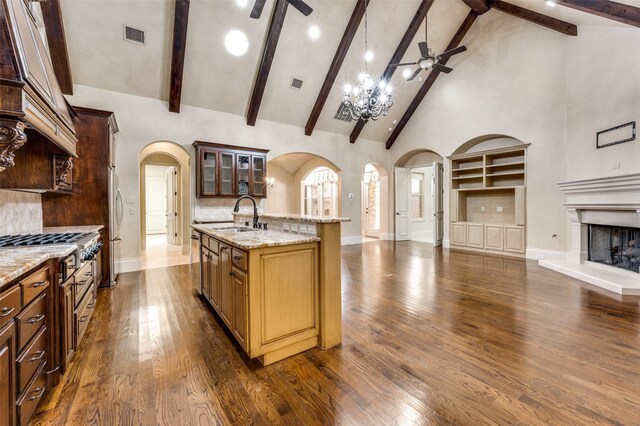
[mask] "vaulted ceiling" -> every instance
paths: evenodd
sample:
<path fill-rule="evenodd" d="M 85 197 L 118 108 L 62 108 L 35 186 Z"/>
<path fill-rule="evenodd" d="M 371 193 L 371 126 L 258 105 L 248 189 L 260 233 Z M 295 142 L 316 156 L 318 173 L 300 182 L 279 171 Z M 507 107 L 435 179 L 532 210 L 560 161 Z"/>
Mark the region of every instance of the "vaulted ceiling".
<path fill-rule="evenodd" d="M 163 100 L 169 100 L 169 93 L 175 2 L 166 0 L 122 0 L 114 1 L 60 0 L 74 83 Z M 260 20 L 249 19 L 252 0 L 244 9 L 234 0 L 190 0 L 181 100 L 182 104 L 242 115 L 246 114 L 275 0 L 269 0 Z M 356 4 L 356 0 L 307 0 L 315 11 L 307 18 L 292 7 L 288 8 L 259 111 L 257 127 L 262 119 L 305 127 L 332 60 Z M 369 48 L 375 54 L 368 67 L 374 78 L 382 74 L 420 5 L 420 0 L 371 0 L 368 10 Z M 363 18 L 315 126 L 315 131 L 327 131 L 349 136 L 356 124 L 333 119 L 342 99 L 342 85 L 353 81 L 364 66 L 364 22 Z M 435 0 L 428 13 L 429 45 L 437 52 L 443 52 L 469 12 L 474 0 Z M 386 142 L 394 120 L 400 120 L 429 74 L 423 73 L 412 82 L 405 81 L 400 70 L 391 79 L 394 105 L 388 116 L 364 126 L 359 138 Z M 512 4 L 581 26 L 627 26 L 626 24 L 562 6 L 551 8 L 542 0 L 507 0 Z M 230 29 L 241 29 L 249 38 L 249 50 L 243 57 L 233 57 L 224 48 L 224 36 Z M 417 42 L 424 40 L 424 23 L 422 23 L 401 62 L 413 62 L 419 57 Z M 441 76 L 435 84 L 456 84 L 456 67 L 464 65 L 465 53 L 452 57 L 448 65 L 455 69 L 451 74 Z M 123 40 L 123 25 L 145 30 L 145 46 Z M 308 30 L 313 24 L 320 29 L 322 35 L 315 41 L 308 36 Z M 301 90 L 289 88 L 293 78 L 303 80 Z M 503 14 L 505 19 L 520 19 L 496 10 L 487 13 Z M 624 0 L 625 4 L 640 6 L 640 0 Z M 475 36 L 471 29 L 462 43 Z"/>

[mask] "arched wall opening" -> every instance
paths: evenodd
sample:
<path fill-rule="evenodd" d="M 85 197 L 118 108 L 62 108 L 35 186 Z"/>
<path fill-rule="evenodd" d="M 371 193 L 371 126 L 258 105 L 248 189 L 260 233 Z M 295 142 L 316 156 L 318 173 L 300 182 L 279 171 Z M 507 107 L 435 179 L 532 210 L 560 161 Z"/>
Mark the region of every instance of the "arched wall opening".
<path fill-rule="evenodd" d="M 444 180 L 444 159 L 440 154 L 428 149 L 417 149 L 408 152 L 398 158 L 394 166 L 394 209 L 392 214 L 395 218 L 395 241 L 407 240 L 423 242 L 441 246 L 444 236 L 444 194 L 443 190 Z"/>
<path fill-rule="evenodd" d="M 147 165 L 164 166 L 175 166 L 177 170 L 177 188 L 178 195 L 176 227 L 177 236 L 176 240 L 181 248 L 181 253 L 186 256 L 189 252 L 190 240 L 189 228 L 191 219 L 190 198 L 191 175 L 190 170 L 190 155 L 184 148 L 174 142 L 166 141 L 157 141 L 146 145 L 139 153 L 140 204 L 140 233 L 141 249 L 146 249 L 146 176 L 145 169 Z"/>
<path fill-rule="evenodd" d="M 335 210 L 337 216 L 341 214 L 342 207 L 341 203 L 342 171 L 335 164 L 323 157 L 310 153 L 298 152 L 284 154 L 270 160 L 267 167 L 269 183 L 268 188 L 268 194 L 265 204 L 265 213 L 274 213 L 304 214 L 305 203 L 304 190 L 304 182 L 314 170 L 325 168 L 337 174 L 337 195 Z"/>
<path fill-rule="evenodd" d="M 385 168 L 379 163 L 375 162 L 367 163 L 362 172 L 361 198 L 362 206 L 362 222 L 361 232 L 365 242 L 367 238 L 389 239 L 389 175 Z"/>

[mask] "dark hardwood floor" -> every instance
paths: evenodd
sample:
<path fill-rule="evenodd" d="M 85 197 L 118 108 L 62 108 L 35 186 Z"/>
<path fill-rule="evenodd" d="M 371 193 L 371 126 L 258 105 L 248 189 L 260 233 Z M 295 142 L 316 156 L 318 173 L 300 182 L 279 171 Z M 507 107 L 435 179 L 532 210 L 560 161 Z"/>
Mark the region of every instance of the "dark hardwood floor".
<path fill-rule="evenodd" d="M 423 243 L 395 243 L 383 241 L 342 248 L 344 339 L 342 346 L 325 351 L 314 349 L 266 367 L 247 358 L 225 332 L 221 324 L 191 288 L 189 265 L 124 274 L 116 288 L 99 291 L 98 307 L 71 370 L 47 400 L 35 420 L 35 424 L 141 424 L 145 425 L 256 424 L 409 424 L 514 425 L 593 424 L 640 425 L 640 297 L 622 297 L 602 291 L 526 261 L 434 249 Z"/>

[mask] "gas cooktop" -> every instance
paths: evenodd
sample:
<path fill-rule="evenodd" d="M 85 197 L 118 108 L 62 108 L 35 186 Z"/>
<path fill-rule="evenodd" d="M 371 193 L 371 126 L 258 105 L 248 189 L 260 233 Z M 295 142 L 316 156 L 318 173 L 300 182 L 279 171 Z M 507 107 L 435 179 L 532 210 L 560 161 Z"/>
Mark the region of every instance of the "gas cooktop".
<path fill-rule="evenodd" d="M 36 234 L 5 236 L 0 236 L 0 247 L 34 246 L 60 244 L 73 244 L 79 241 L 87 234 L 85 233 L 53 233 L 51 234 Z"/>

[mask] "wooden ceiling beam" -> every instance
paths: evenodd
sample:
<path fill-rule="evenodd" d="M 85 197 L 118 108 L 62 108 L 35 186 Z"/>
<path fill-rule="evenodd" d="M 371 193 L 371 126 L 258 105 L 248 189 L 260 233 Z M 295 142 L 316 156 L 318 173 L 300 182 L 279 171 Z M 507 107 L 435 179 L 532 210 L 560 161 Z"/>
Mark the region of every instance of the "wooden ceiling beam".
<path fill-rule="evenodd" d="M 175 0 L 175 8 L 173 34 L 173 40 L 171 64 L 170 86 L 169 105 L 169 111 L 179 113 L 180 111 L 182 86 L 184 69 L 184 64 L 186 48 L 187 31 L 190 0 Z"/>
<path fill-rule="evenodd" d="M 491 0 L 489 4 L 494 9 L 496 9 L 508 14 L 525 20 L 552 30 L 571 36 L 577 36 L 578 31 L 577 26 L 568 22 L 545 15 L 522 7 L 499 0 Z"/>
<path fill-rule="evenodd" d="M 395 142 L 402 131 L 413 115 L 428 92 L 435 82 L 440 73 L 438 70 L 431 70 L 427 78 L 398 123 L 394 129 L 386 142 L 386 149 L 390 149 Z M 475 11 L 471 10 L 451 40 L 445 51 L 458 47 L 476 19 L 478 15 Z M 448 61 L 448 59 L 441 62 L 444 66 Z"/>
<path fill-rule="evenodd" d="M 480 15 L 489 11 L 490 7 L 485 0 L 463 0 L 463 2 L 479 15 Z"/>
<path fill-rule="evenodd" d="M 268 79 L 286 14 L 288 3 L 283 0 L 276 0 L 276 4 L 270 22 L 268 31 L 263 49 L 260 63 L 254 84 L 247 114 L 247 124 L 251 126 L 255 126 L 259 110 Z"/>
<path fill-rule="evenodd" d="M 392 67 L 391 64 L 396 64 L 400 62 L 409 47 L 426 16 L 434 0 L 423 0 L 415 14 L 397 48 L 391 58 L 380 80 L 389 81 L 397 69 L 397 67 Z M 366 123 L 363 119 L 359 119 L 350 135 L 350 142 L 355 143 Z M 373 96 L 376 97 L 379 93 L 379 89 L 377 87 Z"/>
<path fill-rule="evenodd" d="M 366 8 L 367 0 L 357 0 L 357 2 L 350 19 L 344 32 L 319 93 L 305 127 L 305 135 L 310 136 L 312 133 L 318 120 L 345 58 L 362 19 Z"/>
<path fill-rule="evenodd" d="M 606 0 L 557 0 L 557 4 L 605 18 L 624 23 L 636 27 L 640 27 L 640 8 L 635 6 Z"/>
<path fill-rule="evenodd" d="M 59 0 L 49 0 L 40 3 L 42 12 L 53 69 L 62 92 L 67 95 L 73 95 L 73 84 L 71 71 L 61 10 Z"/>

